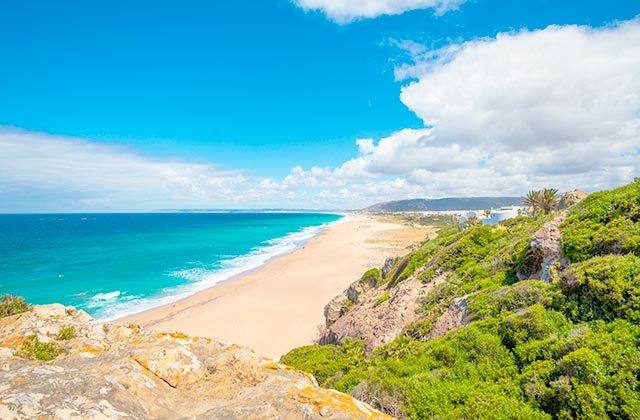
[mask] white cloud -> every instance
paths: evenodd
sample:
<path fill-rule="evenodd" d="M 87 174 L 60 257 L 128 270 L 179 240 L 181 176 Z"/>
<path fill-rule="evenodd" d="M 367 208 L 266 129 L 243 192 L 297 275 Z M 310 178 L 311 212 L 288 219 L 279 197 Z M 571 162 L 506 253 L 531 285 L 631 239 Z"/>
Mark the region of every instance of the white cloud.
<path fill-rule="evenodd" d="M 440 143 L 468 145 L 483 144 L 506 150 L 536 150 L 541 148 L 595 142 L 614 142 L 617 148 L 622 142 L 637 142 L 640 125 L 640 21 L 636 20 L 619 25 L 601 29 L 573 26 L 553 26 L 543 30 L 501 34 L 497 38 L 474 41 L 448 48 L 445 54 L 428 52 L 425 57 L 419 56 L 413 70 L 418 79 L 402 89 L 401 100 L 433 129 L 433 137 Z M 407 67 L 401 69 L 406 75 Z"/>
<path fill-rule="evenodd" d="M 338 23 L 348 23 L 355 20 L 363 18 L 373 18 L 384 15 L 397 15 L 411 10 L 422 9 L 434 9 L 437 14 L 442 14 L 449 10 L 456 9 L 467 0 L 294 0 L 294 3 L 305 10 L 317 10 L 322 12 L 330 19 Z"/>
<path fill-rule="evenodd" d="M 395 42 L 414 56 L 414 64 L 397 67 L 396 77 L 416 79 L 403 87 L 400 99 L 424 121 L 426 128 L 401 130 L 377 141 L 370 139 L 356 139 L 358 155 L 334 169 L 326 179 L 328 183 L 345 182 L 354 202 L 369 202 L 410 197 L 466 195 L 520 195 L 529 189 L 551 186 L 565 190 L 580 188 L 592 191 L 616 186 L 631 181 L 640 172 L 640 20 L 635 20 L 599 29 L 575 26 L 552 26 L 543 30 L 500 34 L 496 38 L 476 40 L 432 51 L 411 42 Z M 322 195 L 325 200 L 340 198 L 337 191 L 328 189 Z"/>
<path fill-rule="evenodd" d="M 0 211 L 39 210 L 38 203 L 56 203 L 54 210 L 145 210 L 170 207 L 219 207 L 358 208 L 381 201 L 403 198 L 484 195 L 520 195 L 533 188 L 550 186 L 565 190 L 580 188 L 591 191 L 624 184 L 640 173 L 640 19 L 601 29 L 569 26 L 502 34 L 494 38 L 456 44 L 434 52 L 413 43 L 397 43 L 412 53 L 415 63 L 397 68 L 397 78 L 412 78 L 402 89 L 401 100 L 425 122 L 425 128 L 400 130 L 381 139 L 356 139 L 353 157 L 334 168 L 315 166 L 308 169 L 296 166 L 282 179 L 252 177 L 240 170 L 222 170 L 212 165 L 144 156 L 127 149 L 71 138 L 4 129 L 0 131 Z"/>
<path fill-rule="evenodd" d="M 86 140 L 5 128 L 0 131 L 0 185 L 1 211 L 20 211 L 23 205 L 34 211 L 34 203 L 40 202 L 42 207 L 52 204 L 68 210 L 78 210 L 95 208 L 108 209 L 147 210 L 160 207 L 206 203 L 226 203 L 234 199 L 234 192 L 249 181 L 241 172 L 219 170 L 207 164 L 181 162 L 176 160 L 160 160 L 140 155 L 121 147 L 90 142 Z"/>

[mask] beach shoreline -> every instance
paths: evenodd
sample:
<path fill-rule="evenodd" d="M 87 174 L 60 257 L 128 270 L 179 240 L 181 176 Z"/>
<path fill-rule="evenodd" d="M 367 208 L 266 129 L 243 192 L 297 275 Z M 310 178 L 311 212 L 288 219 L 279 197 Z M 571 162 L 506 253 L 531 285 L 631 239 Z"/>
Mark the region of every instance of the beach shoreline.
<path fill-rule="evenodd" d="M 138 324 L 156 331 L 177 331 L 191 335 L 214 337 L 247 346 L 266 356 L 278 358 L 292 348 L 312 343 L 316 337 L 318 326 L 324 323 L 323 307 L 335 296 L 342 292 L 366 270 L 381 265 L 387 257 L 400 255 L 407 252 L 407 247 L 422 241 L 434 230 L 427 227 L 415 227 L 367 215 L 347 215 L 342 219 L 333 223 L 296 249 L 273 257 L 260 266 L 231 277 L 211 287 L 171 303 L 111 321 L 122 324 Z"/>

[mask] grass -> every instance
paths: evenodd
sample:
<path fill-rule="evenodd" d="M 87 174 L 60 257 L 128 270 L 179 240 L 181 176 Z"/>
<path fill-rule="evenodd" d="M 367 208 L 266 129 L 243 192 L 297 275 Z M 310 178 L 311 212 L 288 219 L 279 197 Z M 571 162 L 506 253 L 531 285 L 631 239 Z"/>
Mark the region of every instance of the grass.
<path fill-rule="evenodd" d="M 31 359 L 36 359 L 42 361 L 49 361 L 55 359 L 63 350 L 57 343 L 53 342 L 46 343 L 39 341 L 36 335 L 32 335 L 27 337 L 21 348 L 16 354 L 19 356 Z"/>
<path fill-rule="evenodd" d="M 0 298 L 0 318 L 5 317 L 11 316 L 16 314 L 24 312 L 29 311 L 31 307 L 26 303 L 22 297 L 7 294 Z"/>
<path fill-rule="evenodd" d="M 387 291 L 386 291 L 375 301 L 374 306 L 375 307 L 383 303 L 388 300 L 389 296 L 389 292 Z"/>
<path fill-rule="evenodd" d="M 74 338 L 76 335 L 76 328 L 73 326 L 64 326 L 66 327 L 62 327 L 58 333 L 57 338 L 59 340 L 68 340 Z"/>

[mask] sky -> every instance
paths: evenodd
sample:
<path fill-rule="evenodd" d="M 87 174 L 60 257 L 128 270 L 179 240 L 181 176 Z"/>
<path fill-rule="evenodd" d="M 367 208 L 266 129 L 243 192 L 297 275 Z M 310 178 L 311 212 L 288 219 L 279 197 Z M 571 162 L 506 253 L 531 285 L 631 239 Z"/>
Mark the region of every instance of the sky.
<path fill-rule="evenodd" d="M 524 195 L 528 190 L 548 187 L 594 191 L 621 185 L 640 175 L 640 5 L 636 0 L 388 0 L 118 1 L 25 1 L 0 2 L 0 212 L 145 211 L 170 208 L 260 208 L 355 209 L 386 200 L 423 197 Z"/>

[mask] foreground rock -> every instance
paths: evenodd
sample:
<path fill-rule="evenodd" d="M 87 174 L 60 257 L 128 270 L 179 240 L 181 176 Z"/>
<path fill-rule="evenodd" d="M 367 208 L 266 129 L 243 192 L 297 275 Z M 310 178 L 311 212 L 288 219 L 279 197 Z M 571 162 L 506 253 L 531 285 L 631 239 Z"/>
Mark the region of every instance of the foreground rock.
<path fill-rule="evenodd" d="M 261 357 L 248 349 L 213 339 L 188 337 L 180 334 L 156 334 L 137 327 L 93 323 L 87 313 L 56 304 L 34 307 L 32 311 L 0 319 L 0 419 L 27 418 L 111 419 L 184 418 L 219 419 L 350 419 L 389 418 L 345 394 L 319 387 L 311 375 Z M 60 349 L 61 353 L 51 361 L 30 360 L 24 346 L 31 339 Z M 73 330 L 72 338 L 64 341 L 60 332 Z"/>

